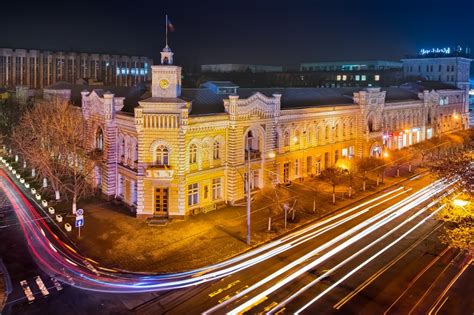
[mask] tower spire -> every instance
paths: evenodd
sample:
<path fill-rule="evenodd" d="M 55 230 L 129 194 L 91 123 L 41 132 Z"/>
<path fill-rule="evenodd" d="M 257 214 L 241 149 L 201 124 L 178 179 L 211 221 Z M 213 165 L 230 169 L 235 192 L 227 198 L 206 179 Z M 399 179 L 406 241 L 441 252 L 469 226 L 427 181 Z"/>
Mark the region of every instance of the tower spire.
<path fill-rule="evenodd" d="M 166 37 L 165 41 L 166 45 L 165 47 L 168 47 L 168 16 L 166 13 L 165 18 L 165 25 Z"/>

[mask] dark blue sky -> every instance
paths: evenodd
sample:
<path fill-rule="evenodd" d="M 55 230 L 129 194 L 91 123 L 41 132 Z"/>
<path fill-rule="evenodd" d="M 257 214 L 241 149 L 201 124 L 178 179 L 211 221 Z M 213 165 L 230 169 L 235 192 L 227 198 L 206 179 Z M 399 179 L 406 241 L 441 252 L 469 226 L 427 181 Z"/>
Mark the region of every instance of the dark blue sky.
<path fill-rule="evenodd" d="M 420 48 L 436 46 L 468 45 L 474 49 L 474 0 L 457 0 L 453 1 L 425 0 L 400 1 L 396 0 L 326 1 L 275 0 L 168 1 L 161 0 L 147 1 L 135 0 L 126 1 L 116 0 L 97 3 L 82 1 L 66 1 L 59 3 L 44 1 L 36 1 L 26 4 L 22 1 L 2 3 L 0 47 L 18 47 L 63 50 L 75 50 L 148 55 L 156 59 L 164 43 L 164 14 L 168 13 L 177 31 L 171 34 L 170 44 L 176 55 L 177 62 L 183 64 L 218 63 L 228 62 L 236 63 L 295 64 L 306 61 L 365 59 L 398 59 L 407 54 L 415 54 Z"/>

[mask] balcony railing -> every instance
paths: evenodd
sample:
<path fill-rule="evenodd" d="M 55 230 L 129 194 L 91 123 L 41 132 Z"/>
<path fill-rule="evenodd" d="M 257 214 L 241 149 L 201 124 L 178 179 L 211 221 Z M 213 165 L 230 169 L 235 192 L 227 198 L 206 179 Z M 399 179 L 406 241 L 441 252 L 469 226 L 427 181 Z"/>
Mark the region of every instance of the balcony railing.
<path fill-rule="evenodd" d="M 146 170 L 146 177 L 150 178 L 159 179 L 172 179 L 174 174 L 174 173 L 173 169 L 169 166 L 165 165 L 151 165 L 153 166 L 148 166 Z"/>

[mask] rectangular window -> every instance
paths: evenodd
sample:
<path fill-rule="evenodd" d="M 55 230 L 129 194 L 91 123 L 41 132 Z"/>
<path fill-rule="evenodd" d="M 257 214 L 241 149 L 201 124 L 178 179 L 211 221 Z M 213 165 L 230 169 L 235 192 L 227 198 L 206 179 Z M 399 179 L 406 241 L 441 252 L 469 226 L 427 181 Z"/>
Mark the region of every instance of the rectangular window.
<path fill-rule="evenodd" d="M 215 178 L 217 179 L 213 179 L 212 185 L 212 189 L 213 199 L 214 200 L 222 199 L 222 179 L 220 178 Z"/>
<path fill-rule="evenodd" d="M 366 79 L 366 75 L 361 75 L 361 79 L 362 81 L 366 81 L 367 77 Z"/>
<path fill-rule="evenodd" d="M 339 81 L 341 80 L 341 75 L 337 75 L 336 80 Z"/>
<path fill-rule="evenodd" d="M 334 162 L 336 163 L 337 162 L 339 157 L 339 153 L 338 150 L 335 150 L 334 155 Z"/>
<path fill-rule="evenodd" d="M 199 202 L 199 187 L 198 183 L 196 183 L 188 185 L 188 206 L 193 206 L 198 204 Z"/>
<path fill-rule="evenodd" d="M 347 148 L 343 148 L 341 151 L 342 158 L 343 157 L 348 157 L 348 150 Z"/>
<path fill-rule="evenodd" d="M 375 75 L 374 78 L 375 81 L 379 81 L 380 79 L 380 75 Z"/>
<path fill-rule="evenodd" d="M 342 78 L 343 81 L 346 81 L 347 79 L 347 75 L 343 75 Z"/>
<path fill-rule="evenodd" d="M 309 156 L 307 158 L 307 174 L 312 174 L 313 168 L 312 158 L 313 157 Z"/>
<path fill-rule="evenodd" d="M 355 81 L 360 81 L 360 75 L 355 75 Z"/>
<path fill-rule="evenodd" d="M 299 176 L 299 161 L 297 158 L 294 163 L 294 175 L 295 177 Z"/>
<path fill-rule="evenodd" d="M 330 166 L 329 163 L 329 152 L 325 152 L 324 159 L 324 167 L 327 168 Z"/>

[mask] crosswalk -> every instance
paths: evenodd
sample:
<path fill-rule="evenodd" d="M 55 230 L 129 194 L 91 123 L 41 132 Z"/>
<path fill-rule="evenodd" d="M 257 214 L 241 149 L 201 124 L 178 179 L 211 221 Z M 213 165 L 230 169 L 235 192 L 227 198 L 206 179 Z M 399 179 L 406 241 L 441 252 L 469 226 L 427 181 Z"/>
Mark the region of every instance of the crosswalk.
<path fill-rule="evenodd" d="M 29 282 L 25 280 L 20 281 L 20 285 L 26 298 L 28 303 L 32 303 L 36 300 L 36 296 L 40 295 L 46 299 L 50 294 L 50 290 L 59 291 L 63 290 L 63 287 L 59 281 L 55 277 L 51 277 L 48 279 L 43 280 L 40 276 L 36 276 Z M 45 284 L 51 284 L 48 286 Z"/>

